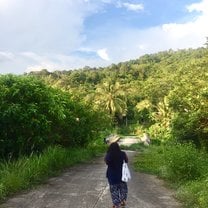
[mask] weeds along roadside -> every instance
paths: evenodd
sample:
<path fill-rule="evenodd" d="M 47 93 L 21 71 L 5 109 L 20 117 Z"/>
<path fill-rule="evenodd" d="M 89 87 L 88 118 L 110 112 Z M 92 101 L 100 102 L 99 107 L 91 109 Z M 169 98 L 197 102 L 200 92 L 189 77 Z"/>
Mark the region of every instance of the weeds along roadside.
<path fill-rule="evenodd" d="M 32 155 L 29 157 L 22 157 L 15 161 L 0 162 L 0 201 L 1 201 L 10 195 L 19 191 L 27 189 L 40 183 L 52 176 L 58 175 L 64 169 L 71 166 L 75 165 L 75 164 L 87 161 L 99 155 L 105 151 L 105 146 L 102 144 L 96 143 L 90 144 L 85 148 L 72 148 L 66 149 L 58 146 L 52 147 L 47 148 L 42 154 L 38 155 Z"/>
<path fill-rule="evenodd" d="M 134 165 L 136 170 L 157 175 L 161 178 L 168 181 L 169 185 L 176 189 L 176 198 L 180 200 L 183 204 L 183 207 L 187 207 L 208 208 L 208 153 L 202 150 L 198 150 L 191 144 L 170 144 L 168 145 L 162 145 L 158 146 L 152 145 L 148 148 L 144 149 L 135 159 Z"/>

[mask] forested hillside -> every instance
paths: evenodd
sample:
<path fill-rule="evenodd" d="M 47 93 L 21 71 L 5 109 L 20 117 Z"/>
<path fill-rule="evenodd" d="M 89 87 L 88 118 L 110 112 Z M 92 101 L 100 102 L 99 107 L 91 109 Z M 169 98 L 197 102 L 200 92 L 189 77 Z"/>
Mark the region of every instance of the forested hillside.
<path fill-rule="evenodd" d="M 112 65 L 108 67 L 100 68 L 94 68 L 86 67 L 82 69 L 63 71 L 48 72 L 46 69 L 39 72 L 30 72 L 27 76 L 33 75 L 42 79 L 49 85 L 63 90 L 70 93 L 73 99 L 81 101 L 99 111 L 105 110 L 106 114 L 110 115 L 114 124 L 119 126 L 131 124 L 134 128 L 132 132 L 139 135 L 144 132 L 148 132 L 152 138 L 163 140 L 174 139 L 178 141 L 192 141 L 199 147 L 204 147 L 208 148 L 208 48 L 193 49 L 173 51 L 171 50 L 143 56 L 138 59 Z"/>
<path fill-rule="evenodd" d="M 0 75 L 0 165 L 0 200 L 11 194 L 40 182 L 58 171 L 75 163 L 86 160 L 105 150 L 102 138 L 112 132 L 120 134 L 132 134 L 140 136 L 147 132 L 152 139 L 152 145 L 138 156 L 135 161 L 135 168 L 156 174 L 172 182 L 177 188 L 178 197 L 186 207 L 208 208 L 207 190 L 208 172 L 208 94 L 208 48 L 195 49 L 172 51 L 173 50 L 143 56 L 138 59 L 101 68 L 94 68 L 86 67 L 82 69 L 49 72 L 45 69 L 41 71 L 22 75 Z"/>

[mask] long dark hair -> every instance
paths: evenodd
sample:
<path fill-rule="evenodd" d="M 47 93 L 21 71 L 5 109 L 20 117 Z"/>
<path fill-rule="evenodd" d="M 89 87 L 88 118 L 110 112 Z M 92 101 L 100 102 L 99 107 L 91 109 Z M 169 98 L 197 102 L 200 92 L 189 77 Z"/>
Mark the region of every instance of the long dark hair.
<path fill-rule="evenodd" d="M 109 147 L 107 152 L 110 156 L 110 157 L 113 161 L 117 161 L 120 157 L 121 153 L 121 150 L 119 144 L 116 142 L 112 143 Z"/>

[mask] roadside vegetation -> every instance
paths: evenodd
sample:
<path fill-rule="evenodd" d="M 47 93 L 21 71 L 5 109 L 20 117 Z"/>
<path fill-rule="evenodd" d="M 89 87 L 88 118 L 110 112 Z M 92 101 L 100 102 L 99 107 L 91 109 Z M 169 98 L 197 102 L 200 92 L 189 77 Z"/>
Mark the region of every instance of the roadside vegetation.
<path fill-rule="evenodd" d="M 70 94 L 48 86 L 38 79 L 24 76 L 5 75 L 0 77 L 0 86 L 1 90 L 0 95 L 0 167 L 0 200 L 15 192 L 28 188 L 59 172 L 65 168 L 80 162 L 88 160 L 104 150 L 104 146 L 101 142 L 104 134 L 110 129 L 110 121 L 109 116 L 100 111 L 93 110 L 90 106 L 71 98 Z"/>
<path fill-rule="evenodd" d="M 175 51 L 171 50 L 142 56 L 138 59 L 112 65 L 107 67 L 93 68 L 87 67 L 75 70 L 49 72 L 45 69 L 39 72 L 33 72 L 19 76 L 11 75 L 0 75 L 0 155 L 1 164 L 0 177 L 0 191 L 3 197 L 20 189 L 29 187 L 29 180 L 33 184 L 49 175 L 52 170 L 56 171 L 68 166 L 67 159 L 63 163 L 62 158 L 75 156 L 75 163 L 79 161 L 79 154 L 86 158 L 94 153 L 94 149 L 88 146 L 98 140 L 101 146 L 103 139 L 110 132 L 122 135 L 135 135 L 140 137 L 145 133 L 149 135 L 152 140 L 150 148 L 133 146 L 129 148 L 140 149 L 141 153 L 134 165 L 141 170 L 156 174 L 165 179 L 174 182 L 174 186 L 177 190 L 177 196 L 187 207 L 200 208 L 208 207 L 207 180 L 208 123 L 208 48 L 191 49 Z M 18 165 L 28 166 L 27 171 L 24 167 L 26 177 L 21 176 L 22 179 L 16 179 L 19 173 L 12 173 L 11 169 L 17 170 Z M 39 159 L 42 161 L 38 173 L 30 172 L 29 164 Z M 47 153 L 50 160 L 43 159 Z M 7 178 L 11 171 L 11 177 Z M 53 167 L 51 171 L 48 166 Z"/>
<path fill-rule="evenodd" d="M 183 203 L 184 207 L 191 208 L 189 207 L 198 208 L 196 207 L 204 208 L 208 207 L 208 168 L 208 154 L 206 151 L 197 149 L 196 147 L 191 144 L 167 144 L 159 146 L 151 146 L 147 149 L 138 155 L 135 161 L 135 166 L 136 170 L 138 170 L 157 175 L 161 178 L 167 180 L 172 188 L 176 189 L 176 197 Z"/>
<path fill-rule="evenodd" d="M 52 176 L 56 176 L 66 169 L 78 163 L 84 162 L 88 162 L 95 157 L 98 156 L 105 151 L 105 146 L 99 142 L 95 142 L 90 144 L 84 148 L 64 148 L 60 146 L 49 147 L 43 151 L 40 155 L 35 154 L 30 156 L 23 156 L 17 159 L 19 160 L 4 161 L 0 162 L 0 200 L 4 199 L 15 192 L 30 188 L 45 181 L 47 179 Z"/>

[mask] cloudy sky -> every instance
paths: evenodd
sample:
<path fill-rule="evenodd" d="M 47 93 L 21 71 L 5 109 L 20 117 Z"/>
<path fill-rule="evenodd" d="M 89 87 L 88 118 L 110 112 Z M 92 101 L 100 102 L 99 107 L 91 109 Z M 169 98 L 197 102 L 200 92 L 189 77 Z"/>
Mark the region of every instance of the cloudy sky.
<path fill-rule="evenodd" d="M 49 71 L 58 70 L 66 70 L 88 66 L 107 66 L 111 64 L 138 58 L 142 55 L 170 49 L 195 48 L 203 46 L 208 36 L 208 0 L 0 0 L 0 74 L 10 73 L 19 74 L 33 70 L 48 69 Z"/>

